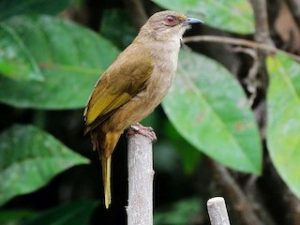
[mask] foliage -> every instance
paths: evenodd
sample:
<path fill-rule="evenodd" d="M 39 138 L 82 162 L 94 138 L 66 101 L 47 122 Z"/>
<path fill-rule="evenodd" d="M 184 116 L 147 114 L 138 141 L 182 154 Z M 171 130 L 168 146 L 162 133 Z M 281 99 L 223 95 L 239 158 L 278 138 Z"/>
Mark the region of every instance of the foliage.
<path fill-rule="evenodd" d="M 38 215 L 33 216 L 25 221 L 24 225 L 41 225 L 39 224 L 48 225 L 70 225 L 68 224 L 77 225 L 87 225 L 91 214 L 95 207 L 97 203 L 96 202 L 92 202 L 82 201 L 83 202 L 78 202 L 67 205 L 63 205 L 46 211 Z"/>
<path fill-rule="evenodd" d="M 173 144 L 172 147 L 168 146 L 168 148 L 162 149 L 161 150 L 159 156 L 161 159 L 161 155 L 163 151 L 165 152 L 169 150 L 170 151 L 177 152 L 181 162 L 182 162 L 182 166 L 186 174 L 191 174 L 200 163 L 201 161 L 202 155 L 200 151 L 195 151 L 195 147 L 192 146 L 189 142 L 182 138 L 182 137 L 171 123 L 172 122 L 168 121 L 165 124 L 164 128 L 164 132 L 167 136 L 167 140 Z M 166 167 L 165 162 L 161 163 Z M 156 162 L 163 161 L 161 160 L 156 160 Z M 168 158 L 168 160 L 173 160 L 172 158 Z"/>
<path fill-rule="evenodd" d="M 0 3 L 0 20 L 2 20 L 15 15 L 27 14 L 31 13 L 32 14 L 37 14 L 41 13 L 46 14 L 52 14 L 54 15 L 58 13 L 64 9 L 70 4 L 70 0 L 56 0 L 52 1 L 44 0 L 29 0 L 25 1 L 21 0 L 1 0 Z"/>
<path fill-rule="evenodd" d="M 259 174 L 261 169 L 261 149 L 257 127 L 253 116 L 250 110 L 245 96 L 241 88 L 228 71 L 220 65 L 209 59 L 186 50 L 182 50 L 180 54 L 178 72 L 172 87 L 163 105 L 167 115 L 179 132 L 191 143 L 197 148 L 213 158 L 226 165 L 242 171 L 251 172 Z"/>
<path fill-rule="evenodd" d="M 20 126 L 16 125 L 5 131 L 0 137 L 0 177 L 1 181 L 0 186 L 0 204 L 4 203 L 11 198 L 17 195 L 31 192 L 44 185 L 55 175 L 64 170 L 78 164 L 87 163 L 88 160 L 72 152 L 65 146 L 50 135 L 32 126 Z"/>
<path fill-rule="evenodd" d="M 137 33 L 124 10 L 109 9 L 103 15 L 102 22 L 99 33 L 92 31 L 83 25 L 77 24 L 57 15 L 71 5 L 69 0 L 32 0 L 28 1 L 16 0 L 1 0 L 0 8 L 0 102 L 5 104 L 13 118 L 26 114 L 25 118 L 19 119 L 23 123 L 36 123 L 35 115 L 42 115 L 39 125 L 52 134 L 49 124 L 55 127 L 70 126 L 73 130 L 74 124 L 66 124 L 63 114 L 70 115 L 67 109 L 71 109 L 74 114 L 72 120 L 80 124 L 82 113 L 74 110 L 85 106 L 87 98 L 100 74 L 111 64 L 121 50 L 127 46 Z M 254 115 L 242 86 L 235 76 L 216 61 L 198 53 L 183 48 L 180 54 L 177 76 L 168 96 L 164 99 L 163 108 L 169 121 L 161 123 L 158 113 L 147 121 L 156 121 L 157 128 L 166 133 L 163 140 L 158 142 L 157 165 L 168 167 L 170 174 L 176 166 L 179 158 L 187 174 L 191 174 L 201 162 L 200 152 L 232 169 L 256 175 L 262 174 L 262 144 L 264 137 L 259 131 Z M 73 133 L 70 139 L 64 137 L 63 131 L 55 136 L 72 147 L 68 148 L 49 133 L 32 125 L 14 125 L 12 121 L 4 121 L 5 127 L 12 125 L 0 134 L 0 204 L 4 204 L 16 196 L 34 191 L 48 184 L 53 177 L 75 165 L 87 163 L 89 161 L 73 151 L 78 141 Z M 267 65 L 270 81 L 267 102 L 268 119 L 267 123 L 266 140 L 272 162 L 287 185 L 300 197 L 300 156 L 299 152 L 300 114 L 300 64 L 282 53 L 267 57 Z M 222 30 L 241 34 L 254 34 L 254 25 L 253 12 L 247 0 L 233 0 L 227 1 L 199 0 L 153 0 L 157 5 L 170 9 L 181 11 L 197 18 L 204 16 L 205 24 Z M 64 205 L 39 213 L 29 212 L 25 209 L 20 211 L 0 211 L 0 222 L 13 218 L 31 217 L 25 222 L 29 225 L 38 224 L 87 224 L 95 205 L 94 201 Z M 176 205 L 158 211 L 155 220 L 157 224 L 186 224 L 193 215 L 201 211 L 198 199 L 186 199 Z M 75 150 L 86 148 L 86 141 L 81 145 Z"/>
<path fill-rule="evenodd" d="M 254 33 L 254 23 L 253 12 L 249 2 L 245 0 L 217 0 L 219 1 L 211 0 L 171 0 L 151 0 L 165 8 L 185 13 L 189 16 L 199 18 L 204 17 L 204 23 L 220 29 L 240 33 Z"/>
<path fill-rule="evenodd" d="M 33 17 L 25 16 L 16 16 L 2 23 L 0 46 L 3 52 L 0 61 L 0 71 L 4 76 L 0 76 L 0 82 L 2 85 L 0 92 L 0 101 L 18 107 L 30 107 L 52 109 L 62 109 L 83 107 L 85 104 L 91 90 L 99 75 L 114 59 L 119 51 L 108 41 L 85 28 L 69 22 L 60 19 L 47 16 L 37 16 Z M 23 75 L 24 79 L 20 79 Z"/>
<path fill-rule="evenodd" d="M 200 205 L 201 201 L 198 199 L 187 199 L 180 201 L 173 204 L 167 207 L 164 207 L 164 209 L 160 209 L 155 215 L 154 220 L 154 224 L 157 225 L 161 225 L 170 224 L 175 225 L 190 224 L 191 222 L 191 218 L 196 215 L 198 214 L 199 215 L 202 210 Z"/>
<path fill-rule="evenodd" d="M 65 204 L 46 210 L 40 212 L 25 210 L 9 210 L 0 212 L 0 220 L 1 224 L 40 225 L 40 224 L 47 225 L 70 225 L 68 224 L 77 225 L 87 225 L 90 219 L 91 214 L 95 208 L 98 203 L 91 201 L 78 201 L 71 204 Z"/>
<path fill-rule="evenodd" d="M 270 77 L 270 85 L 268 91 L 268 117 L 267 142 L 271 157 L 274 165 L 284 180 L 295 193 L 300 197 L 300 151 L 300 140 L 299 136 L 300 132 L 300 64 L 284 54 L 278 54 L 274 56 L 269 56 L 268 60 L 267 60 Z"/>
<path fill-rule="evenodd" d="M 125 10 L 121 10 L 111 9 L 110 10 L 106 10 L 104 13 L 103 20 L 102 19 L 100 34 L 101 34 L 106 38 L 107 38 L 112 42 L 119 48 L 122 49 L 126 48 L 137 34 L 137 32 L 130 22 L 130 19 Z M 115 28 L 118 27 L 118 29 Z"/>

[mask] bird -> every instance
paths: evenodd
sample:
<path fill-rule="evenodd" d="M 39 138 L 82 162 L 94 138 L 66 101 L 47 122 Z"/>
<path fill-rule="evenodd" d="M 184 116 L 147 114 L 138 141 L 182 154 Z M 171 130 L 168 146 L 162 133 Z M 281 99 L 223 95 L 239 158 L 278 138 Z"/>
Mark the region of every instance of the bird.
<path fill-rule="evenodd" d="M 142 126 L 139 122 L 153 112 L 153 111 L 160 103 L 169 89 L 176 71 L 179 51 L 183 34 L 192 24 L 202 22 L 194 18 L 190 18 L 181 13 L 167 10 L 154 13 L 141 28 L 137 36 L 132 42 L 116 59 L 100 77 L 95 86 L 90 96 L 84 112 L 85 130 L 85 134 L 90 133 L 93 149 L 98 151 L 101 162 L 104 193 L 105 207 L 108 208 L 111 203 L 111 189 L 110 185 L 111 169 L 111 158 L 115 147 L 122 133 L 128 128 L 132 126 L 136 132 L 149 137 L 153 140 L 156 138 L 154 133 L 150 130 Z"/>

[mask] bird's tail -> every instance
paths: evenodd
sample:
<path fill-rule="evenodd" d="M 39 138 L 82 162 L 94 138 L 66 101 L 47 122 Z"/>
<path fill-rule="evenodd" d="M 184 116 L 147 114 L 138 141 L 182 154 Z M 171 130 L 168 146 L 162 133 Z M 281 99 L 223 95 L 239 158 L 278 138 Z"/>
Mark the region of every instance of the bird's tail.
<path fill-rule="evenodd" d="M 93 149 L 98 151 L 100 157 L 102 170 L 102 174 L 104 190 L 105 203 L 105 207 L 108 208 L 111 203 L 111 156 L 121 134 L 122 133 L 114 132 L 109 132 L 105 134 L 99 129 L 100 130 L 95 130 L 91 131 L 91 138 L 93 146 Z"/>
<path fill-rule="evenodd" d="M 111 203 L 111 185 L 110 181 L 111 177 L 111 155 L 107 157 L 103 154 L 102 155 L 101 159 L 102 173 L 104 189 L 105 205 L 106 208 L 108 208 Z"/>

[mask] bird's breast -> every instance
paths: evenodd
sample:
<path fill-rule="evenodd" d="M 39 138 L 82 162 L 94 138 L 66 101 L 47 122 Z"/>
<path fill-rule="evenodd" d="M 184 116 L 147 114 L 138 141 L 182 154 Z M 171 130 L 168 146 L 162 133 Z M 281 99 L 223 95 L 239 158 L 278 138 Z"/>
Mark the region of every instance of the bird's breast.
<path fill-rule="evenodd" d="M 163 98 L 166 94 L 171 84 L 177 68 L 178 55 L 180 46 L 180 41 L 173 41 L 165 43 L 159 43 L 151 49 L 156 49 L 152 53 L 154 61 L 154 70 L 149 82 L 152 82 L 152 90 L 154 91 L 153 95 L 157 95 L 158 98 Z"/>
<path fill-rule="evenodd" d="M 166 43 L 155 43 L 150 47 L 154 63 L 154 68 L 150 78 L 147 82 L 146 89 L 137 96 L 140 102 L 145 102 L 145 106 L 141 115 L 147 115 L 152 112 L 157 105 L 159 105 L 167 93 L 171 85 L 174 76 L 176 71 L 177 66 L 178 54 L 180 46 L 180 41 L 176 42 L 174 41 Z"/>

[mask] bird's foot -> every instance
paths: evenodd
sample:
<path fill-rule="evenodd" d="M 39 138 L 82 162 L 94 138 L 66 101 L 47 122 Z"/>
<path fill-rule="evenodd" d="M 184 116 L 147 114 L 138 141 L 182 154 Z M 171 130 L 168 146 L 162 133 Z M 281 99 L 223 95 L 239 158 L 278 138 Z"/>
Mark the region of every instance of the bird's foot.
<path fill-rule="evenodd" d="M 139 134 L 144 136 L 148 138 L 153 142 L 157 140 L 156 134 L 155 133 L 153 129 L 154 128 L 149 127 L 145 127 L 138 123 L 131 125 L 127 133 L 128 136 L 130 136 L 135 134 Z"/>

